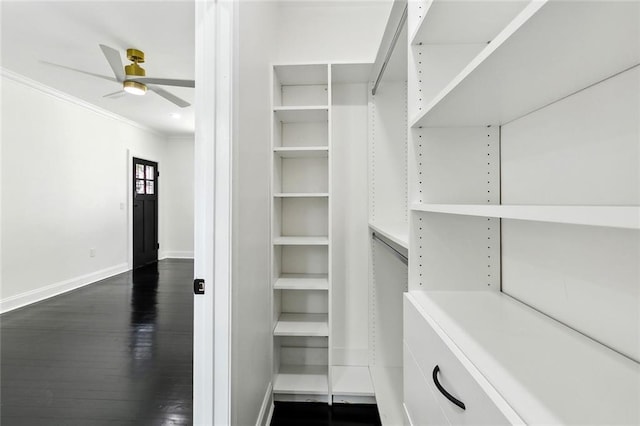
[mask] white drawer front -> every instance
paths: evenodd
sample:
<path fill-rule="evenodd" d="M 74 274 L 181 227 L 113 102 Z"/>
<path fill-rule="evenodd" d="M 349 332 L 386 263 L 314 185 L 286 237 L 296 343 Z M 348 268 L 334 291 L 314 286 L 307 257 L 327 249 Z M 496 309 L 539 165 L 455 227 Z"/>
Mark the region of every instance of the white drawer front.
<path fill-rule="evenodd" d="M 433 394 L 429 387 L 428 383 L 419 368 L 414 358 L 406 344 L 404 344 L 403 363 L 403 373 L 404 403 L 409 415 L 413 426 L 447 425 L 449 424 Z"/>
<path fill-rule="evenodd" d="M 436 397 L 449 422 L 454 425 L 506 425 L 510 423 L 500 410 L 491 400 L 452 352 L 448 348 L 428 322 L 409 300 L 404 299 L 404 325 L 405 341 L 423 374 L 428 380 L 429 387 Z M 456 398 L 465 404 L 465 409 L 460 408 L 446 398 L 437 388 L 432 377 L 435 366 L 440 368 L 438 379 L 443 388 Z"/>

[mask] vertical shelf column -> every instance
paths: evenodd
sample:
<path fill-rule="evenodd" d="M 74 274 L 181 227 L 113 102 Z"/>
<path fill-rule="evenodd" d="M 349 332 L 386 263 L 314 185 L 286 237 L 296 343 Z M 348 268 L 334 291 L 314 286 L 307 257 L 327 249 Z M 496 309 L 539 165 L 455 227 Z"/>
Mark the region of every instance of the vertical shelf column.
<path fill-rule="evenodd" d="M 271 185 L 272 203 L 272 260 L 274 377 L 273 386 L 275 400 L 330 402 L 329 353 L 330 325 L 330 252 L 331 248 L 330 221 L 331 192 L 330 183 L 330 78 L 327 64 L 301 64 L 297 65 L 275 65 L 273 71 L 272 122 L 272 181 Z"/>
<path fill-rule="evenodd" d="M 332 69 L 330 64 L 327 64 L 328 85 L 327 89 L 328 93 L 328 175 L 329 198 L 328 203 L 328 236 L 329 240 L 328 253 L 328 278 L 329 282 L 328 289 L 328 316 L 329 330 L 333 330 L 332 302 L 332 272 L 333 268 L 332 255 L 332 196 L 331 198 L 332 190 L 332 133 Z M 332 333 L 330 332 L 328 338 L 328 347 L 327 345 L 328 359 L 327 369 L 328 375 L 328 403 L 332 406 L 333 400 L 333 395 L 332 358 L 332 350 L 333 346 Z"/>

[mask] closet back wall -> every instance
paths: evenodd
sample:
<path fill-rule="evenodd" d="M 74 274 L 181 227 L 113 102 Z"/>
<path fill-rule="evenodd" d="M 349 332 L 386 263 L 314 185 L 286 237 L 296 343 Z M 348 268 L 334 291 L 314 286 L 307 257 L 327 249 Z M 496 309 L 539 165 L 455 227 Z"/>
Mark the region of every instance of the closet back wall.
<path fill-rule="evenodd" d="M 640 111 L 640 70 L 636 67 L 606 80 L 503 126 L 501 134 L 502 173 L 504 181 L 502 188 L 502 204 L 559 205 L 564 200 L 571 205 L 638 205 L 640 201 L 639 157 Z M 512 220 L 502 220 L 503 261 L 502 274 L 502 291 L 635 360 L 640 362 L 640 282 L 640 232 L 606 227 L 572 226 Z M 571 156 L 575 161 L 560 161 Z"/>

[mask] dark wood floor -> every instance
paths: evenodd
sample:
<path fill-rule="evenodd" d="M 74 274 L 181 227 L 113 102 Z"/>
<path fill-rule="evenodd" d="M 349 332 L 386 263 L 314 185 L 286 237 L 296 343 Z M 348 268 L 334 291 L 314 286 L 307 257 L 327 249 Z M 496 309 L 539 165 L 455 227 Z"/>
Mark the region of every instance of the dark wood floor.
<path fill-rule="evenodd" d="M 274 412 L 272 419 L 271 426 L 380 426 L 381 423 L 376 405 L 356 404 L 358 405 L 336 404 L 330 406 L 324 403 L 294 403 L 276 402 Z"/>
<path fill-rule="evenodd" d="M 192 381 L 193 303 L 192 289 L 193 261 L 163 260 L 156 265 L 125 273 L 80 289 L 0 316 L 0 425 L 5 426 L 19 426 L 176 425 L 192 425 Z M 376 406 L 276 403 L 272 426 L 381 425 Z"/>
<path fill-rule="evenodd" d="M 192 291 L 193 261 L 163 260 L 157 265 L 126 273 L 60 296 L 0 316 L 0 422 L 3 426 L 24 425 L 70 425 L 186 425 L 192 423 L 192 371 L 193 295 Z"/>

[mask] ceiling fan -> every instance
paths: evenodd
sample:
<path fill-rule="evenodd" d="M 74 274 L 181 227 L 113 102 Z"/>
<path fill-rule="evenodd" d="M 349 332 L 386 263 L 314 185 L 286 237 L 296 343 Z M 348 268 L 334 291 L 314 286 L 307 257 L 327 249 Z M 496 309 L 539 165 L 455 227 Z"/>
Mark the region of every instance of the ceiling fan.
<path fill-rule="evenodd" d="M 115 98 L 120 97 L 128 93 L 135 95 L 143 95 L 149 90 L 155 93 L 182 108 L 189 106 L 191 104 L 186 101 L 158 86 L 159 85 L 185 87 L 195 87 L 195 80 L 187 80 L 146 77 L 146 72 L 139 64 L 145 62 L 144 52 L 131 48 L 127 49 L 127 57 L 132 63 L 124 67 L 119 51 L 111 47 L 100 44 L 101 49 L 114 74 L 115 78 L 85 71 L 53 63 L 42 61 L 47 64 L 59 67 L 115 82 L 122 84 L 122 89 L 116 92 L 105 95 L 104 97 Z"/>

